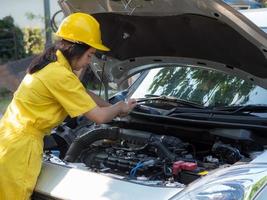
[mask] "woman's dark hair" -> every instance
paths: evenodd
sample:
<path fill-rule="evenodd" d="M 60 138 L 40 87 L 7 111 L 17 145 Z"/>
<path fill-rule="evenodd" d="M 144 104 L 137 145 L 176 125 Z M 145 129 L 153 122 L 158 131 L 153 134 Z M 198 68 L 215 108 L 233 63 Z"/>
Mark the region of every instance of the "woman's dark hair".
<path fill-rule="evenodd" d="M 89 45 L 81 43 L 73 43 L 69 41 L 64 40 L 60 40 L 53 46 L 45 50 L 42 54 L 38 56 L 32 61 L 27 70 L 27 73 L 32 74 L 40 70 L 48 65 L 49 63 L 54 62 L 57 60 L 56 53 L 57 50 L 60 50 L 64 56 L 70 64 L 73 59 L 79 59 L 90 47 Z"/>

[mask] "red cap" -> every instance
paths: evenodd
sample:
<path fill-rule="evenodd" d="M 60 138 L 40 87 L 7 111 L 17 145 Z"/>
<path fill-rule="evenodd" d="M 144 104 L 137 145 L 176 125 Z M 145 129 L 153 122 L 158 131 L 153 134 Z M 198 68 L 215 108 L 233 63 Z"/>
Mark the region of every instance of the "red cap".
<path fill-rule="evenodd" d="M 183 161 L 177 161 L 173 163 L 172 171 L 174 175 L 178 175 L 178 174 L 182 169 L 182 164 L 185 162 Z"/>
<path fill-rule="evenodd" d="M 197 164 L 196 163 L 188 162 L 184 162 L 182 165 L 182 169 L 184 170 L 191 171 L 195 170 L 197 168 Z"/>
<path fill-rule="evenodd" d="M 178 175 L 178 173 L 182 170 L 192 171 L 196 169 L 197 168 L 197 164 L 192 162 L 177 161 L 173 163 L 172 169 L 173 175 Z"/>

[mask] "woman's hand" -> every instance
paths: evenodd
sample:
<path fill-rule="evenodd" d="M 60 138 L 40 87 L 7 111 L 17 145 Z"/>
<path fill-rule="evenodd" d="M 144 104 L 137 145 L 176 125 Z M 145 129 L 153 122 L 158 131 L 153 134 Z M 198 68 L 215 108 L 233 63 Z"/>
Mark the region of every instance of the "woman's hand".
<path fill-rule="evenodd" d="M 90 120 L 99 124 L 110 122 L 114 117 L 119 116 L 123 117 L 124 116 L 128 115 L 129 112 L 135 107 L 137 103 L 135 99 L 129 99 L 128 102 L 120 101 L 113 105 L 105 107 L 101 107 L 97 106 L 93 109 L 86 113 L 85 114 L 86 117 Z"/>
<path fill-rule="evenodd" d="M 117 103 L 120 104 L 120 108 L 121 108 L 119 115 L 120 116 L 122 117 L 128 115 L 131 110 L 135 107 L 137 103 L 135 99 L 129 99 L 127 102 L 121 101 Z"/>

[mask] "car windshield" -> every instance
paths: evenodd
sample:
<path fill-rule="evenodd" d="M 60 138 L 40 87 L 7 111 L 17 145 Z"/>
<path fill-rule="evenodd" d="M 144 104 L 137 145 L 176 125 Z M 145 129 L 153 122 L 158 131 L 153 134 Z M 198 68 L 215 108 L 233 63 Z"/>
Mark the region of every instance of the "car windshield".
<path fill-rule="evenodd" d="M 133 98 L 143 98 L 154 95 L 162 96 L 160 95 L 175 97 L 179 99 L 196 103 L 207 107 L 250 105 L 266 104 L 267 94 L 267 90 L 263 88 L 253 84 L 249 81 L 244 80 L 232 75 L 228 75 L 224 73 L 217 71 L 193 67 L 187 67 L 173 66 L 171 67 L 154 68 L 150 70 L 130 97 Z"/>

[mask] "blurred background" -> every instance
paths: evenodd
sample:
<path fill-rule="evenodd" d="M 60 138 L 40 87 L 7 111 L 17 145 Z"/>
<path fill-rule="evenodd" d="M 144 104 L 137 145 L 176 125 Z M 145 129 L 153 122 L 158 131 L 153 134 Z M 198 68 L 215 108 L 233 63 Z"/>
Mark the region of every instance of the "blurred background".
<path fill-rule="evenodd" d="M 10 101 L 13 93 L 16 89 L 24 75 L 27 67 L 34 57 L 43 51 L 45 47 L 51 45 L 53 41 L 53 36 L 51 28 L 50 20 L 53 16 L 53 14 L 60 10 L 57 0 L 25 0 L 21 1 L 13 0 L 0 0 L 1 9 L 0 16 L 0 90 L 0 118 L 6 107 Z M 63 18 L 63 13 L 60 17 Z"/>
<path fill-rule="evenodd" d="M 15 91 L 24 75 L 29 64 L 35 56 L 42 52 L 47 47 L 53 43 L 54 39 L 52 32 L 53 26 L 49 21 L 53 18 L 58 22 L 63 19 L 63 15 L 60 11 L 60 7 L 58 5 L 57 0 L 25 0 L 21 1 L 13 0 L 0 0 L 1 9 L 0 16 L 0 117 L 5 110 L 12 97 L 13 92 Z M 261 9 L 267 11 L 267 0 L 224 0 L 224 1 L 238 10 Z"/>

